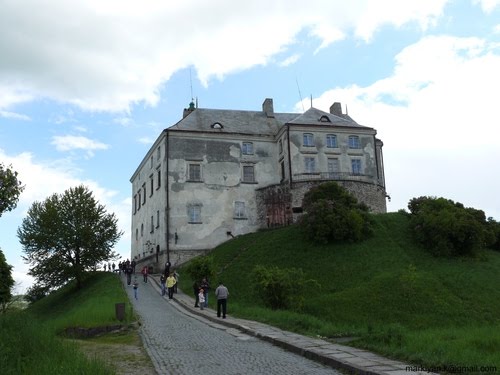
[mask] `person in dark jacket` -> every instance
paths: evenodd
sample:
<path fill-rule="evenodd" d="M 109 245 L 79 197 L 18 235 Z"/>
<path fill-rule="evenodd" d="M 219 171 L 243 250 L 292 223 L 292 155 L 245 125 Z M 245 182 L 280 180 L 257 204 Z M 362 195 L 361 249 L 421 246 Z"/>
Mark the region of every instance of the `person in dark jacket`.
<path fill-rule="evenodd" d="M 193 292 L 195 296 L 195 303 L 194 307 L 199 307 L 199 297 L 198 295 L 200 287 L 199 288 L 199 283 L 196 281 L 194 281 L 193 286 Z"/>

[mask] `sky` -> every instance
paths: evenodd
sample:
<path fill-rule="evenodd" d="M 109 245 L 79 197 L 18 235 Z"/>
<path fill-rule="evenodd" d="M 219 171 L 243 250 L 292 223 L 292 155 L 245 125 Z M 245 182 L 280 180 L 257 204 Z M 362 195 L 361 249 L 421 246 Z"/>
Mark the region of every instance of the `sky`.
<path fill-rule="evenodd" d="M 16 209 L 0 216 L 0 246 L 13 270 L 17 293 L 23 293 L 32 283 L 16 232 L 32 203 L 84 183 L 109 212 L 115 213 L 124 234 L 115 249 L 125 259 L 130 257 L 131 189 L 130 178 L 161 131 L 177 122 L 193 97 L 200 107 L 260 111 L 265 98 L 273 98 L 275 112 L 302 112 L 311 106 L 327 112 L 332 103 L 338 101 L 357 123 L 375 128 L 383 146 L 387 192 L 391 197 L 387 211 L 406 209 L 410 199 L 421 196 L 444 197 L 484 211 L 487 217 L 500 221 L 500 176 L 498 172 L 500 123 L 497 111 L 500 87 L 500 0 L 353 0 L 347 1 L 325 0 L 180 1 L 134 0 L 0 0 L 0 162 L 16 170 L 25 187 Z"/>

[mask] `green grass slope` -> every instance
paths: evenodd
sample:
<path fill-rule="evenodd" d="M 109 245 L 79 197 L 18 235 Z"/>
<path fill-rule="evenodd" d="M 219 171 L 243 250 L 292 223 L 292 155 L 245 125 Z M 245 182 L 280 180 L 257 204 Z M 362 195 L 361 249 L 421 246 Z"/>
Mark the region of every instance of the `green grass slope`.
<path fill-rule="evenodd" d="M 454 364 L 473 362 L 480 365 L 496 364 L 500 370 L 500 266 L 500 253 L 484 250 L 478 259 L 452 259 L 436 258 L 428 254 L 412 242 L 404 215 L 397 213 L 375 215 L 375 236 L 363 243 L 349 244 L 314 245 L 303 239 L 297 227 L 289 227 L 241 236 L 220 246 L 211 253 L 220 269 L 217 278 L 224 281 L 231 293 L 229 307 L 231 314 L 262 321 L 284 328 L 310 335 L 331 338 L 342 336 L 355 336 L 361 338 L 353 344 L 396 357 L 430 365 Z M 316 280 L 320 286 L 307 291 L 303 308 L 299 311 L 272 311 L 263 307 L 258 297 L 258 290 L 252 285 L 251 272 L 256 265 L 302 268 L 307 278 Z M 181 287 L 189 288 L 189 280 L 181 280 Z"/>

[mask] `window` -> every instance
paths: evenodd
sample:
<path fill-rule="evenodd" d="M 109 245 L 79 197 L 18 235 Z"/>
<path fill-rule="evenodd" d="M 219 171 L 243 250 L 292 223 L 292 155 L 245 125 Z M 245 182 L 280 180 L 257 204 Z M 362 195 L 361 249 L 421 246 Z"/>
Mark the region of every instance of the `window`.
<path fill-rule="evenodd" d="M 352 159 L 351 162 L 352 170 L 352 174 L 356 175 L 360 175 L 361 173 L 361 160 L 359 159 Z"/>
<path fill-rule="evenodd" d="M 153 233 L 154 231 L 154 218 L 155 217 L 151 216 L 150 227 L 150 233 Z"/>
<path fill-rule="evenodd" d="M 190 205 L 192 206 L 188 206 L 188 222 L 191 223 L 201 223 L 201 206 L 199 205 Z"/>
<path fill-rule="evenodd" d="M 246 217 L 245 202 L 237 201 L 235 202 L 234 211 L 234 218 L 241 219 Z"/>
<path fill-rule="evenodd" d="M 281 180 L 282 182 L 285 178 L 285 165 L 283 160 L 280 164 L 281 168 Z"/>
<path fill-rule="evenodd" d="M 143 237 L 144 233 L 144 224 L 141 224 L 141 237 Z"/>
<path fill-rule="evenodd" d="M 281 139 L 279 141 L 279 152 L 280 154 L 283 153 L 283 143 Z"/>
<path fill-rule="evenodd" d="M 141 190 L 139 190 L 137 195 L 138 197 L 138 205 L 137 210 L 140 210 L 141 204 Z"/>
<path fill-rule="evenodd" d="M 137 211 L 137 195 L 134 195 L 134 199 L 133 197 L 134 202 L 133 207 L 134 205 L 134 215 Z"/>
<path fill-rule="evenodd" d="M 304 133 L 303 136 L 303 146 L 309 146 L 307 147 L 314 146 L 313 138 L 313 134 L 309 133 Z"/>
<path fill-rule="evenodd" d="M 243 182 L 251 183 L 255 182 L 255 177 L 254 168 L 253 164 L 252 166 L 245 165 L 247 166 L 243 166 Z"/>
<path fill-rule="evenodd" d="M 223 127 L 223 126 L 220 122 L 216 122 L 212 124 L 211 127 L 211 128 L 216 129 L 222 129 Z"/>
<path fill-rule="evenodd" d="M 138 241 L 139 233 L 139 231 L 137 227 L 136 230 L 136 234 L 135 232 L 136 240 L 137 241 Z"/>
<path fill-rule="evenodd" d="M 158 190 L 161 186 L 161 169 L 158 169 L 157 172 L 157 188 Z"/>
<path fill-rule="evenodd" d="M 358 149 L 360 148 L 360 144 L 359 137 L 357 136 L 349 136 L 349 148 L 352 149 Z"/>
<path fill-rule="evenodd" d="M 308 173 L 314 173 L 315 171 L 315 158 L 311 157 L 305 157 L 304 160 L 305 172 Z"/>
<path fill-rule="evenodd" d="M 157 209 L 156 218 L 156 228 L 159 228 L 160 215 L 160 211 L 158 210 Z"/>
<path fill-rule="evenodd" d="M 191 181 L 201 181 L 201 165 L 199 164 L 189 164 L 188 167 L 188 180 Z"/>
<path fill-rule="evenodd" d="M 155 175 L 150 175 L 150 198 L 153 194 L 154 188 L 154 180 L 153 176 Z"/>
<path fill-rule="evenodd" d="M 326 137 L 326 144 L 328 148 L 337 148 L 337 139 L 336 135 L 330 134 L 329 133 Z"/>
<path fill-rule="evenodd" d="M 329 122 L 327 123 L 331 122 L 330 118 L 328 116 L 324 115 L 320 117 L 319 121 L 322 122 Z"/>
<path fill-rule="evenodd" d="M 157 152 L 157 160 L 160 160 L 161 156 L 161 147 L 158 147 Z"/>
<path fill-rule="evenodd" d="M 144 183 L 142 187 L 143 193 L 143 200 L 142 204 L 145 205 L 146 201 L 146 184 Z"/>
<path fill-rule="evenodd" d="M 328 170 L 328 177 L 331 178 L 335 178 L 339 177 L 340 168 L 339 165 L 339 159 L 335 158 L 328 158 L 328 162 L 327 166 Z"/>
<path fill-rule="evenodd" d="M 247 155 L 251 155 L 254 153 L 253 148 L 253 143 L 249 142 L 244 142 L 242 145 L 242 154 Z"/>

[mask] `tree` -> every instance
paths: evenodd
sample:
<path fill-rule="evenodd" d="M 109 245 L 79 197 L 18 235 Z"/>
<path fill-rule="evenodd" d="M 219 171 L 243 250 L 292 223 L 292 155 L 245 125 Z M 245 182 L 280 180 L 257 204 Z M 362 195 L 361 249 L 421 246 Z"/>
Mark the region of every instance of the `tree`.
<path fill-rule="evenodd" d="M 423 196 L 418 198 L 414 198 L 409 201 L 408 207 L 410 211 L 410 226 L 416 240 L 434 255 L 445 256 L 473 255 L 480 248 L 490 246 L 494 242 L 493 223 L 488 224 L 484 212 L 473 208 L 465 208 L 461 203 L 440 197 L 431 197 Z"/>
<path fill-rule="evenodd" d="M 98 203 L 89 189 L 81 185 L 75 188 L 71 188 L 60 195 L 56 194 L 52 195 L 43 202 L 34 202 L 17 232 L 25 254 L 24 259 L 31 267 L 28 274 L 33 276 L 38 282 L 37 288 L 45 291 L 54 289 L 65 284 L 71 280 L 76 280 L 76 287 L 81 288 L 85 273 L 93 269 L 98 263 L 119 257 L 112 249 L 123 233 L 118 231 L 117 224 L 117 219 L 114 214 L 108 214 L 104 206 Z"/>
<path fill-rule="evenodd" d="M 312 188 L 305 194 L 303 201 L 303 205 L 305 212 L 300 221 L 300 226 L 305 236 L 315 242 L 322 243 L 327 243 L 333 241 L 350 241 L 355 242 L 368 238 L 372 233 L 372 220 L 369 214 L 368 208 L 365 204 L 359 203 L 355 197 L 335 182 L 328 182 Z"/>
<path fill-rule="evenodd" d="M 10 168 L 13 168 L 10 166 L 5 167 L 3 163 L 0 163 L 0 217 L 5 211 L 10 211 L 16 207 L 21 193 L 24 189 L 24 187 L 18 179 L 18 173 Z"/>
<path fill-rule="evenodd" d="M 0 248 L 0 308 L 2 312 L 5 312 L 12 298 L 11 290 L 14 285 L 14 280 L 11 273 L 12 267 L 7 263 L 6 259 L 2 250 Z"/>

